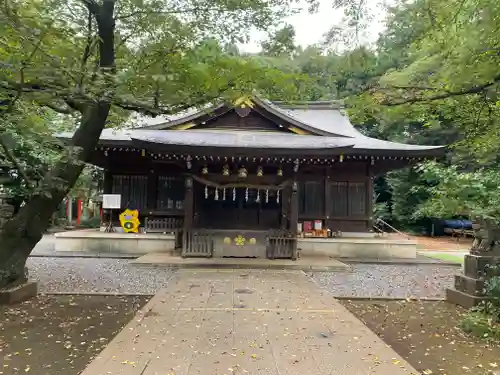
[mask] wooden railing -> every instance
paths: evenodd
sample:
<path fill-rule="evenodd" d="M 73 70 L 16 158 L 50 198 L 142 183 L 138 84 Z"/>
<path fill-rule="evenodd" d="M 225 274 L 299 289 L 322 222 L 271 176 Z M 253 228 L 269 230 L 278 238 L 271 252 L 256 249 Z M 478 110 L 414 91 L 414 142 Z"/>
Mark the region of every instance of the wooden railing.
<path fill-rule="evenodd" d="M 297 259 L 297 239 L 296 234 L 289 231 L 283 230 L 275 230 L 270 232 L 268 236 L 268 240 L 266 252 L 269 259 Z"/>
<path fill-rule="evenodd" d="M 155 218 L 151 218 L 147 217 L 145 220 L 145 229 L 146 233 L 165 233 L 176 232 L 182 228 L 183 221 L 182 218 L 175 217 Z"/>
<path fill-rule="evenodd" d="M 182 257 L 213 257 L 214 241 L 214 235 L 212 231 L 200 229 L 195 230 L 187 230 L 182 232 L 182 251 L 181 253 Z"/>

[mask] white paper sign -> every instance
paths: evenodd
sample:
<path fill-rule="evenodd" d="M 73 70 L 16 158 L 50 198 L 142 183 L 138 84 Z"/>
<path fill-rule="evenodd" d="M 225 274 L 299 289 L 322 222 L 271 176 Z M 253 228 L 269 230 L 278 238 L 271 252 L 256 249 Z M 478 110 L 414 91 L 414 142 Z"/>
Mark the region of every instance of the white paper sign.
<path fill-rule="evenodd" d="M 318 231 L 322 230 L 322 221 L 320 220 L 315 220 L 314 223 L 314 229 Z"/>
<path fill-rule="evenodd" d="M 103 208 L 106 209 L 120 209 L 121 207 L 121 195 L 119 194 L 103 194 Z"/>

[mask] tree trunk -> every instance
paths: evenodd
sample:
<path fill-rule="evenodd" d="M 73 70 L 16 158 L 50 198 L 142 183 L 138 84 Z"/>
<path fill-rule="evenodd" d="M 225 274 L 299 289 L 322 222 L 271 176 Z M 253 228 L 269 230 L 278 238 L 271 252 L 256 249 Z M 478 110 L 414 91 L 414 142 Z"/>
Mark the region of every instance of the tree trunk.
<path fill-rule="evenodd" d="M 13 218 L 6 222 L 0 233 L 0 288 L 4 287 L 19 279 L 24 277 L 24 267 L 27 259 L 34 247 L 41 239 L 49 225 L 51 216 L 57 209 L 61 202 L 76 182 L 84 166 L 83 160 L 88 160 L 97 144 L 108 115 L 110 107 L 110 103 L 98 103 L 88 107 L 80 125 L 72 140 L 73 146 L 78 147 L 78 157 L 60 161 L 44 178 L 42 185 L 47 187 L 36 195 L 32 196 Z"/>
<path fill-rule="evenodd" d="M 69 148 L 71 154 L 69 158 L 62 158 L 44 178 L 41 184 L 41 191 L 31 197 L 13 218 L 6 222 L 0 233 L 0 288 L 25 281 L 27 277 L 25 270 L 26 261 L 34 247 L 41 239 L 49 224 L 51 216 L 57 209 L 60 203 L 75 184 L 84 167 L 84 163 L 89 160 L 97 145 L 102 131 L 105 125 L 111 106 L 108 100 L 84 103 L 81 122 L 73 136 Z M 94 2 L 89 10 L 94 16 L 98 25 L 100 60 L 100 66 L 109 74 L 114 73 L 115 58 L 114 41 L 114 8 L 115 0 L 103 0 L 101 6 Z"/>

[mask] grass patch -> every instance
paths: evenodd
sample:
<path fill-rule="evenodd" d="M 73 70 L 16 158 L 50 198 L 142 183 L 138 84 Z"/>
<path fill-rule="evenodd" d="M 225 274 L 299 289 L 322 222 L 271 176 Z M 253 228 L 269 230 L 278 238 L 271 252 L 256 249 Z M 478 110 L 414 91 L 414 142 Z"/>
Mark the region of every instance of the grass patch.
<path fill-rule="evenodd" d="M 439 260 L 451 263 L 459 264 L 462 265 L 464 260 L 464 259 L 463 255 L 452 254 L 442 253 L 431 253 L 427 254 L 422 252 L 422 256 L 423 255 L 430 258 Z"/>
<path fill-rule="evenodd" d="M 500 324 L 494 323 L 492 319 L 483 313 L 475 311 L 472 311 L 465 315 L 463 319 L 460 323 L 460 327 L 467 333 L 479 338 L 491 340 L 495 341 L 500 342 Z"/>

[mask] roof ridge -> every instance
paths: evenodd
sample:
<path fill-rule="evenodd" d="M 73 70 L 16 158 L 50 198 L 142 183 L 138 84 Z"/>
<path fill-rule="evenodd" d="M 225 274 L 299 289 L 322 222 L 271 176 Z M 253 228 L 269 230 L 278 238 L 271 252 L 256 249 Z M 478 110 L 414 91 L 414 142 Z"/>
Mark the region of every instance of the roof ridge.
<path fill-rule="evenodd" d="M 272 101 L 273 104 L 285 109 L 313 109 L 311 110 L 318 109 L 345 109 L 344 100 L 319 100 L 317 101 Z"/>

